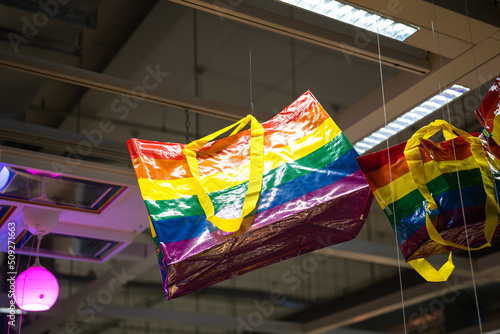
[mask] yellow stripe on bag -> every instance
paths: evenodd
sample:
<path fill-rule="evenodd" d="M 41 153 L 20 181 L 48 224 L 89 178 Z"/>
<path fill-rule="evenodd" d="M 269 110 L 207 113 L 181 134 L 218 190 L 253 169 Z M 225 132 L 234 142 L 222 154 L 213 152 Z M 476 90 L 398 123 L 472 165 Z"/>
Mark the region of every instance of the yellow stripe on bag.
<path fill-rule="evenodd" d="M 336 125 L 331 118 L 328 118 L 314 131 L 290 145 L 281 147 L 264 153 L 264 174 L 274 169 L 287 162 L 294 161 L 306 156 L 315 151 L 329 142 L 339 135 L 341 131 Z M 193 178 L 189 178 L 170 180 L 153 180 L 142 178 L 138 180 L 142 195 L 145 200 L 168 200 L 180 198 L 186 196 L 192 196 L 196 195 Z M 248 176 L 249 162 L 233 170 L 222 173 L 217 173 L 206 176 L 201 180 L 203 186 L 208 193 L 222 190 L 233 187 L 248 181 Z"/>
<path fill-rule="evenodd" d="M 417 189 L 410 173 L 409 172 L 395 180 L 389 184 L 374 191 L 374 195 L 383 209 L 393 201 L 395 202 Z M 468 158 L 461 160 L 453 161 L 455 160 L 441 161 L 430 161 L 424 164 L 426 181 L 429 182 L 446 173 L 455 172 L 457 168 L 460 171 L 472 169 L 470 167 L 476 164 L 473 156 L 469 156 Z M 391 189 L 391 184 L 393 188 Z"/>

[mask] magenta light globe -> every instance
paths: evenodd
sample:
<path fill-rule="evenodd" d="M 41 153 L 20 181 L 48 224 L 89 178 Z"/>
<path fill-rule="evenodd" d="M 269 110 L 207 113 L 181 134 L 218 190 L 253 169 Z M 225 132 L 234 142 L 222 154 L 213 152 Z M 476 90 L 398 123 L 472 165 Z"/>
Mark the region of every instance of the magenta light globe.
<path fill-rule="evenodd" d="M 44 311 L 50 309 L 58 298 L 59 290 L 59 286 L 57 280 L 53 274 L 43 267 L 38 265 L 34 265 L 23 272 L 16 278 L 15 285 L 15 297 L 16 303 L 21 310 L 30 311 Z"/>

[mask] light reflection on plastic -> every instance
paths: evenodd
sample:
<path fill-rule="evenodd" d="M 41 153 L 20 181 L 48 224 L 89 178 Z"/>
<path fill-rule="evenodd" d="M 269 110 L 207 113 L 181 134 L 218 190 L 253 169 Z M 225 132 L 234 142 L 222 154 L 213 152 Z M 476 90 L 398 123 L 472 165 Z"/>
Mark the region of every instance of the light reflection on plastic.
<path fill-rule="evenodd" d="M 0 190 L 3 190 L 8 183 L 10 175 L 10 173 L 6 166 L 3 166 L 3 167 L 0 172 Z"/>

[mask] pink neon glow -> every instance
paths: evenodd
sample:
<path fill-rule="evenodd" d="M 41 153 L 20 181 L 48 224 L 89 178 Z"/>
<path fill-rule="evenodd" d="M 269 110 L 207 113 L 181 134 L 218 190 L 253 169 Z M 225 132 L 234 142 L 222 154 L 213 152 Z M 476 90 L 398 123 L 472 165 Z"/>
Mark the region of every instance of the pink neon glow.
<path fill-rule="evenodd" d="M 44 176 L 49 176 L 53 178 L 55 178 L 59 177 L 59 175 L 54 173 L 42 172 L 41 172 L 34 170 L 30 169 L 26 169 L 26 172 L 31 173 L 29 174 Z"/>
<path fill-rule="evenodd" d="M 27 311 L 44 311 L 50 309 L 57 300 L 59 292 L 59 286 L 57 280 L 53 274 L 43 267 L 34 265 L 23 272 L 16 278 L 15 285 L 15 297 L 16 303 L 20 309 Z"/>

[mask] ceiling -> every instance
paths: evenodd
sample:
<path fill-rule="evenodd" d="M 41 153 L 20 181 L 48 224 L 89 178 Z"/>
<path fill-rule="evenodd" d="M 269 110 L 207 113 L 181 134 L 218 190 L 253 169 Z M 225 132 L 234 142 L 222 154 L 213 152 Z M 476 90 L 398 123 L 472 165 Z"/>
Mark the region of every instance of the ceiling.
<path fill-rule="evenodd" d="M 419 27 L 419 32 L 401 43 L 273 1 L 209 0 L 84 0 L 20 1 L 0 0 L 0 141 L 3 163 L 8 155 L 15 165 L 44 170 L 54 169 L 54 162 L 67 169 L 55 170 L 81 179 L 113 182 L 128 187 L 131 196 L 107 212 L 122 212 L 88 224 L 122 233 L 127 244 L 108 261 L 83 261 L 59 257 L 44 257 L 40 261 L 58 277 L 61 295 L 50 312 L 23 314 L 21 333 L 234 333 L 308 333 L 359 334 L 404 332 L 404 316 L 408 333 L 478 333 L 477 307 L 482 317 L 484 333 L 500 329 L 500 245 L 473 254 L 457 253 L 455 272 L 447 283 L 425 283 L 398 256 L 393 231 L 378 205 L 374 204 L 364 228 L 355 240 L 269 266 L 175 300 L 165 300 L 147 220 L 141 200 L 132 201 L 138 190 L 125 143 L 130 137 L 182 143 L 209 134 L 253 112 L 260 121 L 267 121 L 308 89 L 312 92 L 353 144 L 455 82 L 472 89 L 468 94 L 389 140 L 391 145 L 407 140 L 416 129 L 436 118 L 444 118 L 466 131 L 481 130 L 473 112 L 500 69 L 500 13 L 496 1 L 353 0 L 349 3 Z M 315 259 L 318 254 L 325 255 L 316 269 L 300 276 L 298 287 L 289 285 L 282 275 Z M 87 226 L 87 216 L 66 215 L 67 226 Z M 271 292 L 277 289 L 284 292 L 285 302 L 270 304 Z M 95 143 L 83 153 L 78 144 L 92 136 Z M 6 279 L 2 279 L 2 306 L 8 304 Z M 27 268 L 29 256 L 19 257 L 19 268 Z M 125 224 L 126 211 L 134 215 Z M 3 316 L 0 323 L 6 331 L 7 324 Z M 121 282 L 111 288 L 110 281 Z"/>

